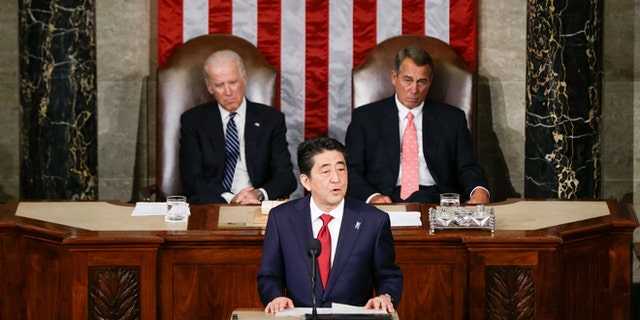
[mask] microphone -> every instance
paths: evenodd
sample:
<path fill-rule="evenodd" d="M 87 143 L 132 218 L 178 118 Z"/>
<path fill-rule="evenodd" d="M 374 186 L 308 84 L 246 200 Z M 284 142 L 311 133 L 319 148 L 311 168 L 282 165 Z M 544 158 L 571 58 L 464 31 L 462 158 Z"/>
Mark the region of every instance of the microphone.
<path fill-rule="evenodd" d="M 312 301 L 312 312 L 311 319 L 317 319 L 317 312 L 315 286 L 316 275 L 317 263 L 317 258 L 321 251 L 321 244 L 319 240 L 313 237 L 307 244 L 307 251 L 309 255 L 312 259 L 312 273 L 311 277 Z"/>

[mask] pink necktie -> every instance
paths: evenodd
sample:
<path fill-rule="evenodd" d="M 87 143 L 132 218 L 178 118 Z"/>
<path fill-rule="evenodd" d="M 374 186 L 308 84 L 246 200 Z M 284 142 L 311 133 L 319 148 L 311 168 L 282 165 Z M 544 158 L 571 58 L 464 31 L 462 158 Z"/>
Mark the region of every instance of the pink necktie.
<path fill-rule="evenodd" d="M 401 192 L 400 196 L 402 199 L 406 199 L 413 193 L 419 189 L 419 185 L 418 180 L 419 176 L 418 165 L 418 146 L 416 129 L 413 122 L 414 116 L 410 111 L 406 117 L 409 120 L 405 130 L 402 142 L 402 165 Z"/>
<path fill-rule="evenodd" d="M 318 258 L 318 267 L 321 279 L 323 289 L 325 289 L 329 275 L 330 270 L 331 266 L 331 236 L 328 227 L 328 223 L 333 217 L 328 214 L 323 214 L 319 217 L 323 220 L 323 225 L 320 230 L 317 237 L 321 244 L 321 252 Z"/>

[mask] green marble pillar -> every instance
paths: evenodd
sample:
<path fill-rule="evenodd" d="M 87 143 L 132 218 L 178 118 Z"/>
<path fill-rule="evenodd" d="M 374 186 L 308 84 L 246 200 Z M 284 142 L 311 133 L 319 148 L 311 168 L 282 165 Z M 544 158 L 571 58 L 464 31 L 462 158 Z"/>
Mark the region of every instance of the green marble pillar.
<path fill-rule="evenodd" d="M 601 132 L 602 70 L 603 0 L 570 1 L 566 0 L 528 0 L 527 17 L 526 121 L 525 162 L 525 198 L 587 199 L 600 197 L 601 187 Z"/>
<path fill-rule="evenodd" d="M 21 108 L 20 151 L 21 163 L 21 199 L 97 199 L 97 118 L 96 73 L 95 12 L 94 0 L 20 0 L 19 6 L 20 94 Z"/>

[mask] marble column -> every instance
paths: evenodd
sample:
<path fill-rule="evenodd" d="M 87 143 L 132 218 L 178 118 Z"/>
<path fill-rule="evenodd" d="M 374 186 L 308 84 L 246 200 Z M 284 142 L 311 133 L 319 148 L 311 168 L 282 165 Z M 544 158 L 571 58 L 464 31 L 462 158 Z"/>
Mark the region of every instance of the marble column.
<path fill-rule="evenodd" d="M 19 9 L 20 101 L 21 105 L 20 153 L 21 161 L 20 186 L 22 199 L 97 199 L 97 126 L 95 8 L 94 0 L 20 0 Z"/>
<path fill-rule="evenodd" d="M 566 0 L 528 0 L 527 15 L 526 115 L 525 142 L 525 198 L 587 199 L 600 197 L 601 187 L 601 136 L 602 68 L 603 0 L 570 1 Z"/>

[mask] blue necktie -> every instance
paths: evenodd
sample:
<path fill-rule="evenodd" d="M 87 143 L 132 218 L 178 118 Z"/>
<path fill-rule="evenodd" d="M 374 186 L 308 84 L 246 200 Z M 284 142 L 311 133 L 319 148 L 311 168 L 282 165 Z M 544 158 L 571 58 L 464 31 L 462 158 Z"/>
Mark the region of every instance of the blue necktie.
<path fill-rule="evenodd" d="M 224 171 L 223 186 L 225 190 L 230 191 L 232 185 L 236 164 L 240 153 L 238 131 L 234 119 L 237 113 L 233 112 L 234 113 L 230 113 L 229 120 L 227 126 L 225 141 L 225 166 Z"/>

